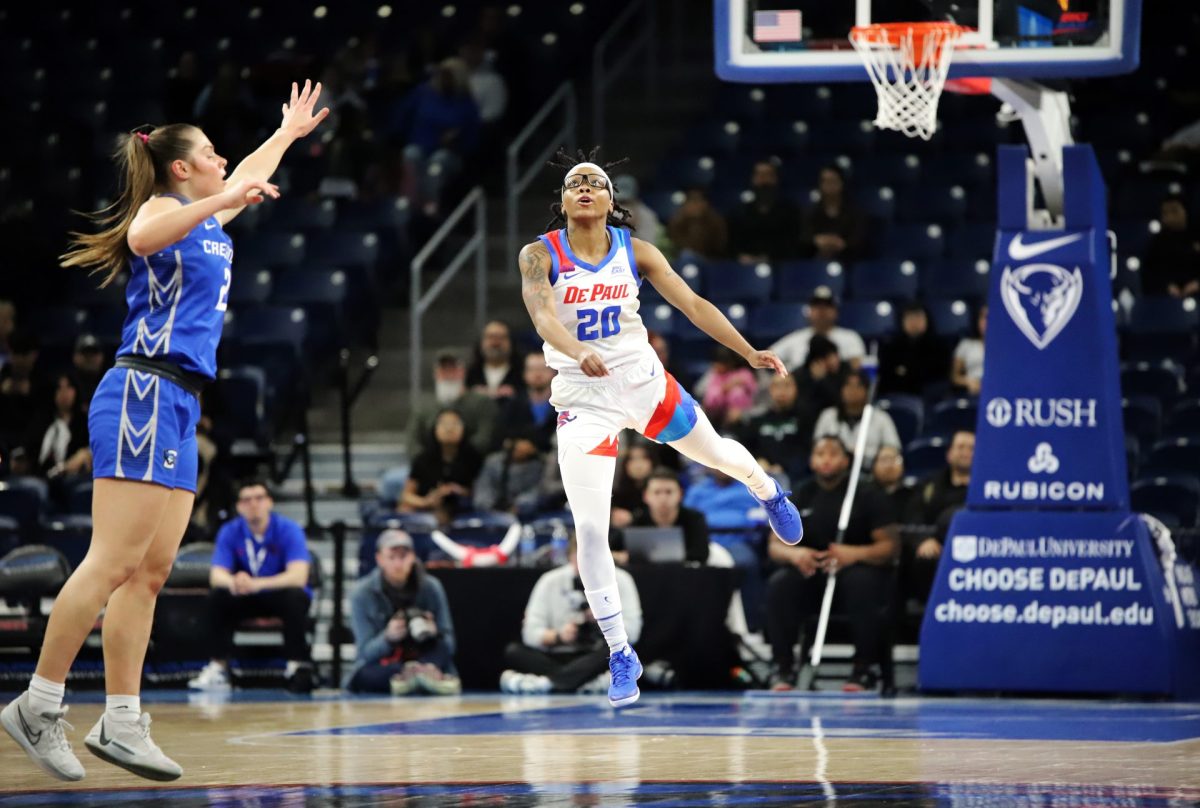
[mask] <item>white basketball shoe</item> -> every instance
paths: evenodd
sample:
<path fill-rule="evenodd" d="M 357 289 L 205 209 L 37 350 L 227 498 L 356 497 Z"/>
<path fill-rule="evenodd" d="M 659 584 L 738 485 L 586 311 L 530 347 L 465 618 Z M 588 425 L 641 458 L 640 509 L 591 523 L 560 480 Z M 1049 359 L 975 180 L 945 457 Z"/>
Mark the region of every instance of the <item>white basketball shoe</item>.
<path fill-rule="evenodd" d="M 74 728 L 63 719 L 68 709 L 64 706 L 59 712 L 38 715 L 29 707 L 29 695 L 26 691 L 0 711 L 0 724 L 21 747 L 35 764 L 52 776 L 65 781 L 78 781 L 84 778 L 85 770 L 73 752 L 64 732 Z"/>
<path fill-rule="evenodd" d="M 118 766 L 147 779 L 158 781 L 171 781 L 179 778 L 183 772 L 181 767 L 163 753 L 150 737 L 150 715 L 143 712 L 137 722 L 111 722 L 103 715 L 85 738 L 85 745 L 91 753 L 103 760 Z"/>

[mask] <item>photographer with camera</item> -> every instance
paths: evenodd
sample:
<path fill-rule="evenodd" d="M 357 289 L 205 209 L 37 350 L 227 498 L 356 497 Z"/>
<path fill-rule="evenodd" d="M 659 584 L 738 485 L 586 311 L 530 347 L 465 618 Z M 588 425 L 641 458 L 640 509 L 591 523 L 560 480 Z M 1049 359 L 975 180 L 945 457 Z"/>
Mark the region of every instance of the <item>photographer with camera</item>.
<path fill-rule="evenodd" d="M 462 691 L 453 660 L 455 645 L 454 629 L 445 592 L 440 582 L 428 575 L 416 555 L 411 537 L 402 530 L 389 529 L 382 532 L 376 542 L 376 568 L 358 583 L 351 594 L 351 616 L 357 651 L 355 663 L 344 684 L 346 689 L 356 692 L 406 695 L 420 691 L 435 695 L 455 695 Z"/>
<path fill-rule="evenodd" d="M 568 547 L 568 563 L 543 574 L 535 584 L 526 608 L 522 629 L 522 642 L 513 642 L 506 648 L 505 657 L 511 668 L 501 675 L 501 690 L 510 693 L 573 693 L 609 669 L 609 649 L 592 616 L 578 572 L 576 537 L 572 532 Z M 616 580 L 629 642 L 634 644 L 640 636 L 642 625 L 642 609 L 634 580 L 626 570 L 616 568 Z"/>

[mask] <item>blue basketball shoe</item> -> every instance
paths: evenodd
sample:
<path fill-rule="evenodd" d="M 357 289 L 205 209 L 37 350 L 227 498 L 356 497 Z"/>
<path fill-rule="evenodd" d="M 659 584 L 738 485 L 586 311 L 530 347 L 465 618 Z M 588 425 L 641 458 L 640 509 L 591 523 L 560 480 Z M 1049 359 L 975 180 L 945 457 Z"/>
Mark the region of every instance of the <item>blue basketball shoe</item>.
<path fill-rule="evenodd" d="M 643 667 L 636 653 L 631 646 L 626 645 L 624 649 L 611 654 L 609 663 L 611 678 L 609 690 L 609 702 L 614 707 L 621 707 L 629 705 L 637 701 L 640 695 L 637 681 L 643 673 Z"/>
<path fill-rule="evenodd" d="M 770 525 L 775 533 L 785 544 L 794 545 L 800 543 L 803 537 L 803 527 L 800 515 L 796 507 L 788 498 L 792 492 L 782 490 L 776 481 L 777 494 L 772 498 L 765 500 L 759 500 L 763 505 L 767 513 Z"/>

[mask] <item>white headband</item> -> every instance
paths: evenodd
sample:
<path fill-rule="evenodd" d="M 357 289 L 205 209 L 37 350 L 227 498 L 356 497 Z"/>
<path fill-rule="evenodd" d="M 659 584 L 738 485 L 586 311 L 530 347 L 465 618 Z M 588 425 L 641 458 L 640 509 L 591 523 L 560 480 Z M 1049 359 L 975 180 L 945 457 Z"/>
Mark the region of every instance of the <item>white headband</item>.
<path fill-rule="evenodd" d="M 588 162 L 581 162 L 570 169 L 564 177 L 564 187 L 567 178 L 574 172 L 581 168 L 587 168 L 593 170 L 593 173 L 597 173 L 604 177 L 608 184 L 608 188 L 614 197 L 616 192 L 612 182 L 605 170 L 600 166 L 594 163 Z"/>

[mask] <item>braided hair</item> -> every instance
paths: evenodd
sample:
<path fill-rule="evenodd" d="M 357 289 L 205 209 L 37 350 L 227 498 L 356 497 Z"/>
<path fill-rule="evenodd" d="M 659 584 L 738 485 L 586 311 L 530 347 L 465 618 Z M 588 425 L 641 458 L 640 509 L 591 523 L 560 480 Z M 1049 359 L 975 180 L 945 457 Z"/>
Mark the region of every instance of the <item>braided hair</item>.
<path fill-rule="evenodd" d="M 562 148 L 558 149 L 553 159 L 546 162 L 548 167 L 560 169 L 563 173 L 568 172 L 578 164 L 584 162 L 592 162 L 602 166 L 606 173 L 630 161 L 626 158 L 602 164 L 598 163 L 596 158 L 601 148 L 597 146 L 586 152 L 579 148 L 574 155 Z M 614 210 L 607 215 L 607 225 L 635 230 L 632 212 L 615 201 L 617 190 L 614 184 L 609 190 L 613 198 Z M 560 201 L 553 202 L 550 206 L 553 217 L 544 228 L 545 233 L 560 228 L 568 224 Z M 556 193 L 561 194 L 561 184 Z"/>

